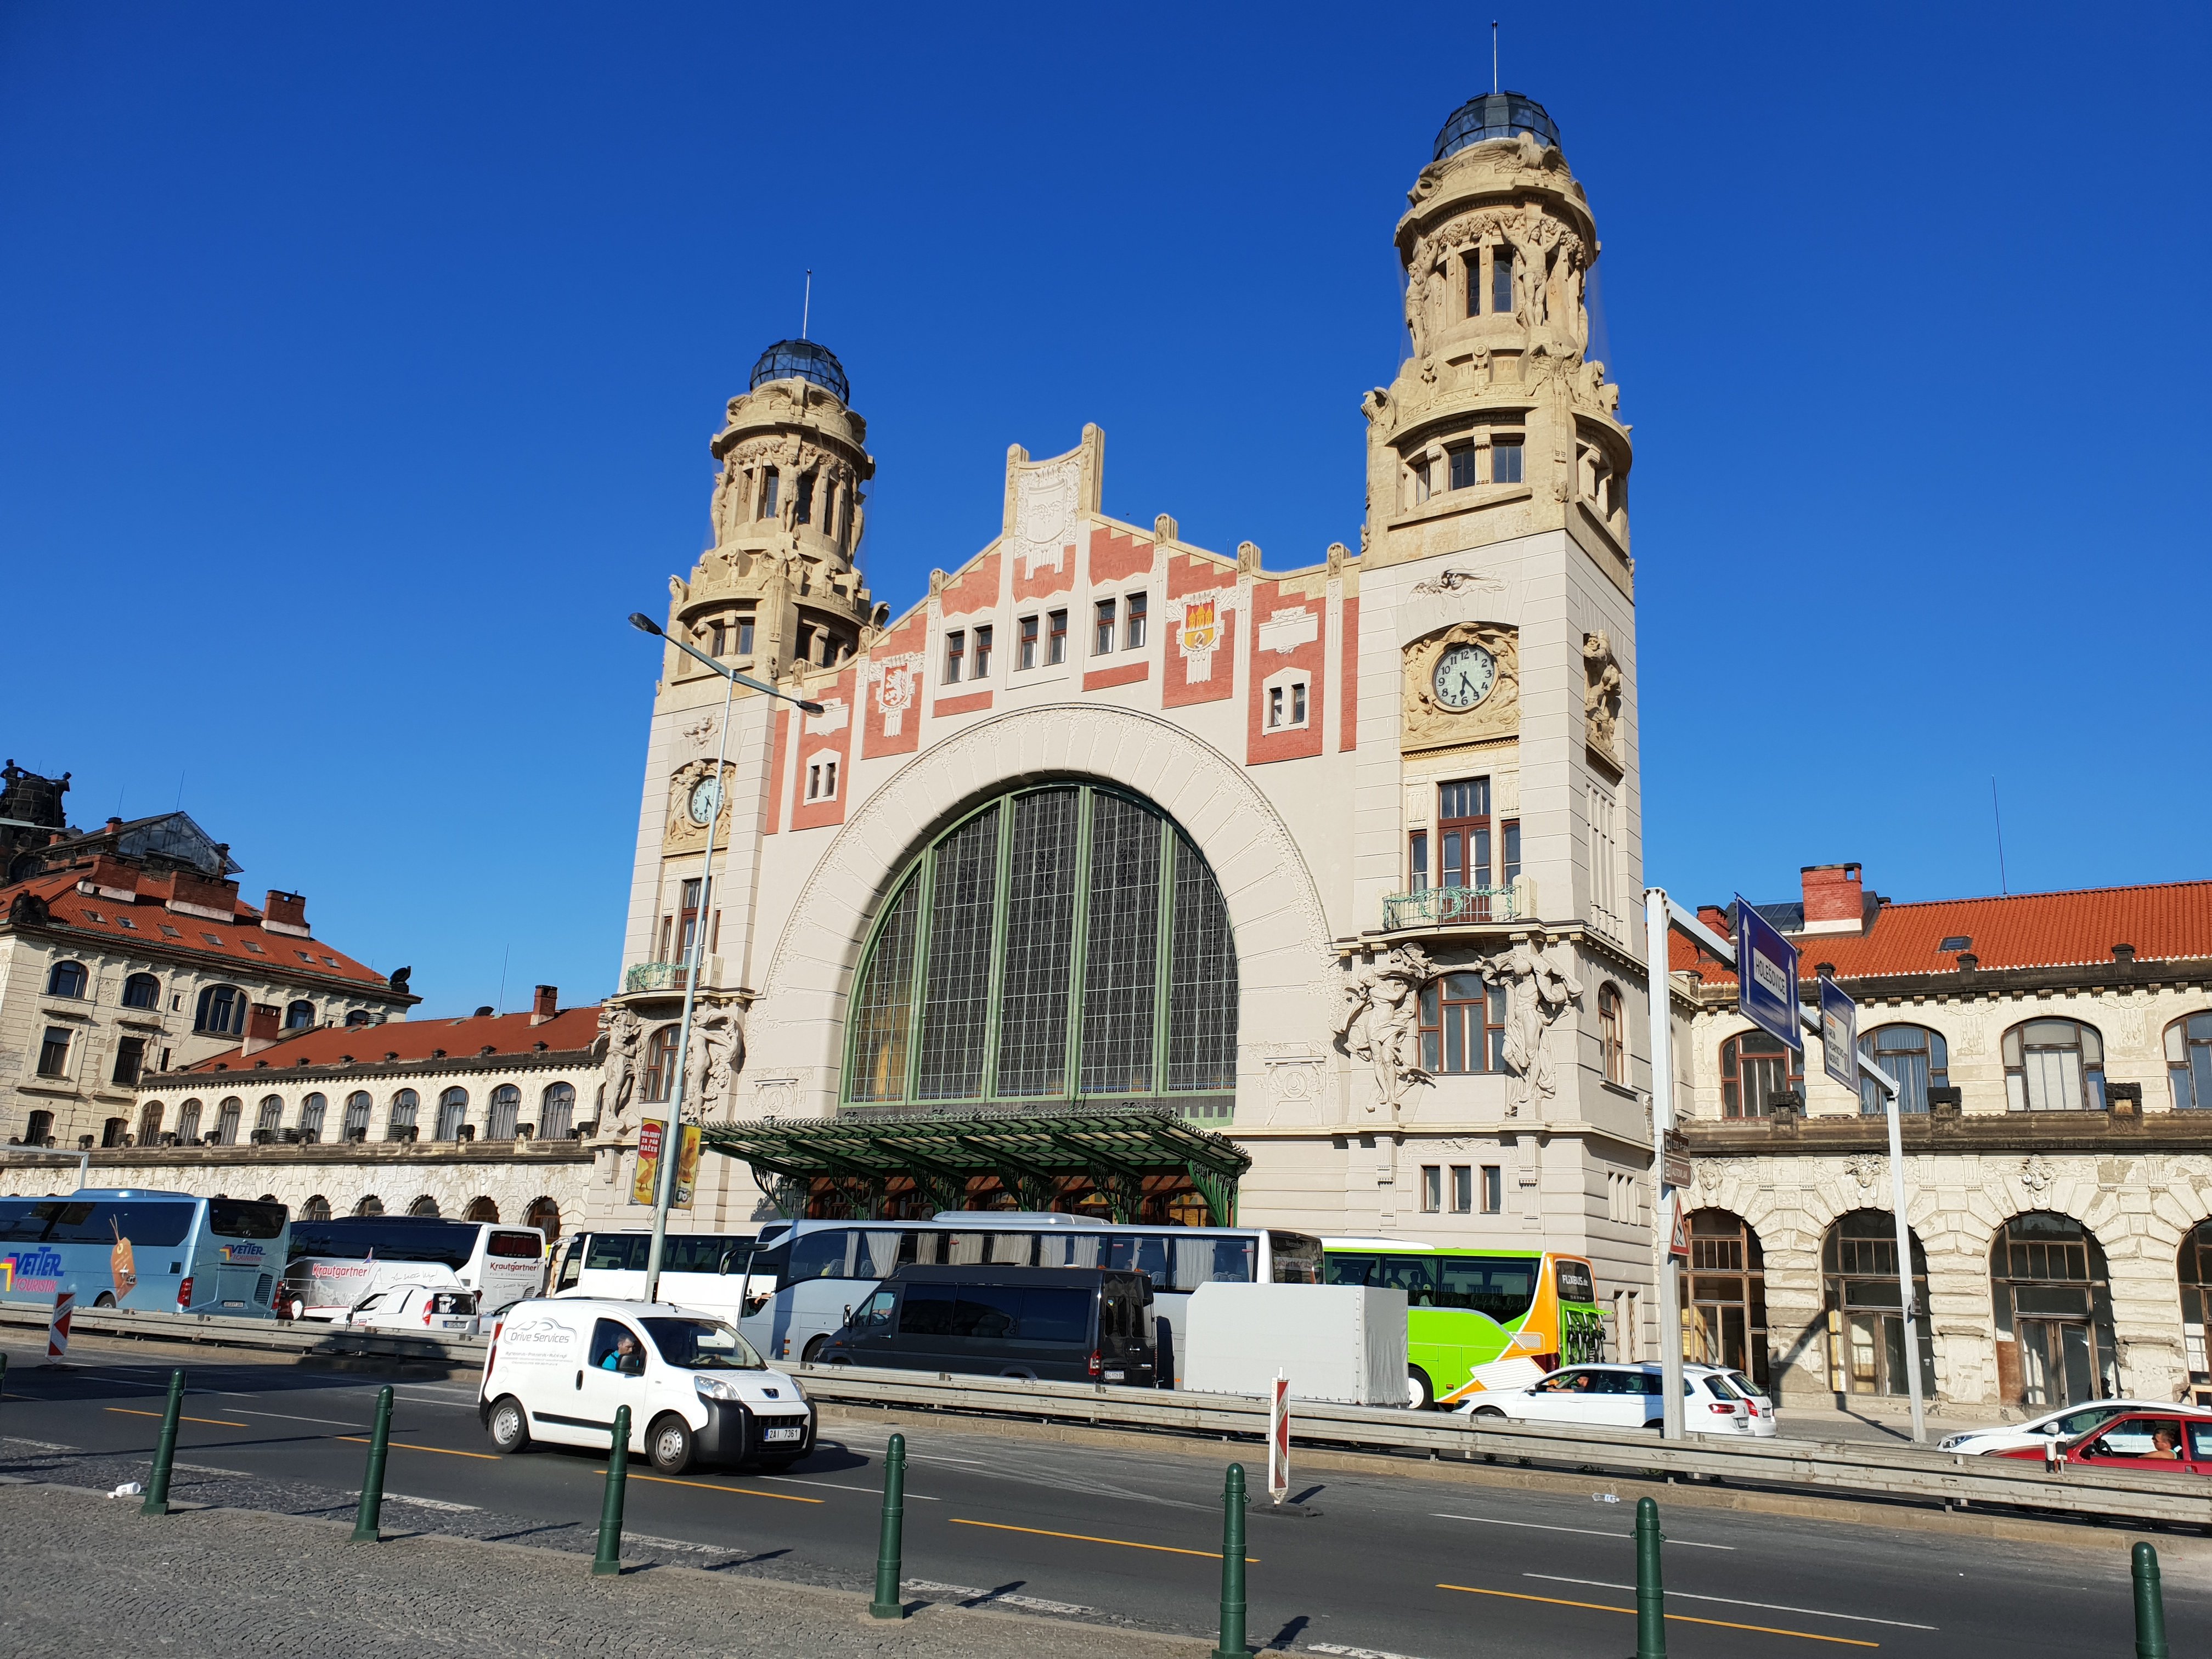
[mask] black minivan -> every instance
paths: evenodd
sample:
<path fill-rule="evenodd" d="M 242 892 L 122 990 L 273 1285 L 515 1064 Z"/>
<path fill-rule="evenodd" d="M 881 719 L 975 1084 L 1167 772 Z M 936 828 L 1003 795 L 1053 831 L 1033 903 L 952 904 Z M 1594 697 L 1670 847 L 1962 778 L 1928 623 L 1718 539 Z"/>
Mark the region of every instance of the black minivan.
<path fill-rule="evenodd" d="M 821 1363 L 1154 1387 L 1151 1279 L 1142 1272 L 1096 1268 L 908 1264 L 898 1267 L 825 1343 L 818 1358 Z"/>

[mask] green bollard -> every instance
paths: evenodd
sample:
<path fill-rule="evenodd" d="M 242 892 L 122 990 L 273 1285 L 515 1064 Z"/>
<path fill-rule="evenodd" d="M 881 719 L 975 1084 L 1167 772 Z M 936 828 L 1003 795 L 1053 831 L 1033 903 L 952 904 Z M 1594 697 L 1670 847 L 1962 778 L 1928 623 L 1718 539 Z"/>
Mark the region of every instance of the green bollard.
<path fill-rule="evenodd" d="M 611 1434 L 611 1449 L 596 1553 L 591 1571 L 594 1576 L 617 1576 L 621 1571 L 619 1557 L 622 1538 L 630 1419 L 629 1407 L 618 1407 Z"/>
<path fill-rule="evenodd" d="M 146 1516 L 165 1516 L 169 1513 L 168 1493 L 184 1390 L 185 1376 L 181 1369 L 173 1371 L 164 1418 L 158 1441 L 152 1474 L 141 1513 Z"/>
<path fill-rule="evenodd" d="M 388 1384 L 380 1390 L 364 1481 L 360 1498 L 356 1526 L 350 1541 L 380 1542 L 380 1521 L 394 1390 Z"/>
<path fill-rule="evenodd" d="M 1241 1464 L 1232 1463 L 1227 1469 L 1224 1498 L 1224 1537 L 1219 1642 L 1209 1659 L 1249 1659 L 1246 1641 L 1245 1528 L 1246 1514 L 1245 1471 Z"/>
<path fill-rule="evenodd" d="M 1637 1659 L 1667 1659 L 1661 1547 L 1663 1541 L 1656 1501 L 1648 1497 L 1638 1499 L 1635 1528 L 1637 1558 L 1636 1592 L 1637 1609 Z"/>
<path fill-rule="evenodd" d="M 2135 1650 L 2138 1659 L 2168 1659 L 2169 1650 L 2166 1635 L 2160 1576 L 2155 1548 L 2148 1542 L 2136 1542 L 2131 1551 L 2136 1630 Z"/>
<path fill-rule="evenodd" d="M 902 1619 L 906 1614 L 900 1593 L 902 1553 L 902 1507 L 905 1467 L 905 1442 L 902 1433 L 890 1435 L 885 1462 L 882 1516 L 874 1598 L 870 1607 L 871 1615 L 878 1619 Z"/>

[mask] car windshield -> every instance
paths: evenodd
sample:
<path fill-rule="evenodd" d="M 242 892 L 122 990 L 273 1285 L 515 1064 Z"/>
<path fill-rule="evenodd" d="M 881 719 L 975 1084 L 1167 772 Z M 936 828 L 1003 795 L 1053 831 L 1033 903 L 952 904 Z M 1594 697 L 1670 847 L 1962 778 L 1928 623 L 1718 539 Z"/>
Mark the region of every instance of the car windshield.
<path fill-rule="evenodd" d="M 646 1332 L 664 1360 L 672 1366 L 694 1370 L 765 1370 L 765 1363 L 733 1326 L 706 1319 L 659 1317 L 642 1320 Z"/>
<path fill-rule="evenodd" d="M 1747 1400 L 1761 1396 L 1762 1391 L 1747 1376 L 1737 1372 L 1729 1372 L 1729 1379 L 1738 1393 Z"/>

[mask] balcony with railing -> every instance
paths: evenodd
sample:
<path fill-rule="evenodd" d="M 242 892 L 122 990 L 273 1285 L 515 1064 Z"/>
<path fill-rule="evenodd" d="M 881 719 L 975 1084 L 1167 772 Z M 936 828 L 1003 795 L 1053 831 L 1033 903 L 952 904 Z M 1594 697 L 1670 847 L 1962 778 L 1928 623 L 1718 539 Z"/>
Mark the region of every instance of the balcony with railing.
<path fill-rule="evenodd" d="M 688 966 L 682 963 L 649 963 L 633 965 L 625 973 L 623 985 L 624 993 L 680 990 L 685 988 Z"/>
<path fill-rule="evenodd" d="M 1441 886 L 1385 896 L 1383 926 L 1386 931 L 1428 927 L 1441 927 L 1510 921 L 1516 918 L 1515 890 L 1510 886 L 1496 887 Z"/>

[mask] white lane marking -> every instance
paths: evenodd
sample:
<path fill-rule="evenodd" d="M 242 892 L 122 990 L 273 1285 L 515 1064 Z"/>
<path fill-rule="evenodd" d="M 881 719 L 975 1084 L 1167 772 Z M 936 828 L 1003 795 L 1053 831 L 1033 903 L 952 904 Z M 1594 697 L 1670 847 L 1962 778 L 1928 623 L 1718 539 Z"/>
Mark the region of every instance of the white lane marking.
<path fill-rule="evenodd" d="M 416 1505 L 435 1510 L 453 1512 L 479 1512 L 479 1506 L 387 1492 L 384 1496 L 384 1501 Z"/>
<path fill-rule="evenodd" d="M 1382 1650 L 1322 1643 L 1307 1644 L 1303 1650 L 1343 1656 L 1346 1659 L 1409 1659 L 1409 1656 Z"/>
<path fill-rule="evenodd" d="M 54 1452 L 74 1452 L 82 1449 L 72 1445 L 11 1436 L 0 1437 L 0 1443 L 29 1447 L 36 1449 Z"/>
<path fill-rule="evenodd" d="M 988 1604 L 1005 1604 L 1060 1613 L 1083 1613 L 1095 1612 L 1095 1608 L 1010 1592 L 996 1594 L 980 1589 L 917 1579 L 902 1579 L 900 1588 L 931 1594 L 958 1596 L 969 1601 Z"/>
<path fill-rule="evenodd" d="M 1933 1632 L 1941 1627 L 1909 1621 L 1893 1620 L 1784 1605 L 1670 1590 L 1666 1593 L 1672 1599 L 1692 1600 L 1861 1623 Z M 1633 1592 L 1635 1585 L 1530 1572 L 1523 1574 L 1523 1577 Z"/>
<path fill-rule="evenodd" d="M 1620 1539 L 1632 1538 L 1632 1534 L 1601 1529 L 1585 1528 L 1492 1517 L 1481 1517 L 1433 1512 L 1433 1518 L 1444 1518 L 1491 1524 L 1496 1524 Z M 1665 1540 L 1668 1544 L 1683 1547 L 1697 1547 L 1735 1553 L 1736 1547 L 1700 1542 L 1668 1537 Z"/>
<path fill-rule="evenodd" d="M 879 1489 L 779 1475 L 761 1475 L 755 1478 L 773 1481 L 817 1486 L 879 1496 Z M 920 1501 L 945 1501 L 939 1498 L 907 1491 L 904 1497 Z"/>
<path fill-rule="evenodd" d="M 254 1479 L 258 1478 L 248 1472 L 186 1462 L 181 1460 L 173 1460 L 172 1468 L 240 1479 Z"/>
<path fill-rule="evenodd" d="M 624 1541 L 658 1548 L 669 1549 L 712 1555 L 743 1558 L 748 1554 L 744 1549 L 710 1546 L 687 1540 L 680 1540 L 625 1531 Z"/>
<path fill-rule="evenodd" d="M 147 1382 L 133 1377 L 85 1370 L 76 1373 L 80 1376 L 144 1389 L 155 1392 L 167 1392 L 167 1382 L 157 1383 Z M 192 1392 L 204 1395 L 210 1391 L 196 1390 Z"/>

